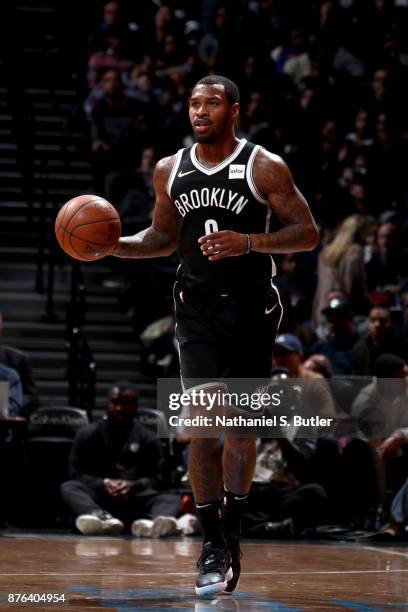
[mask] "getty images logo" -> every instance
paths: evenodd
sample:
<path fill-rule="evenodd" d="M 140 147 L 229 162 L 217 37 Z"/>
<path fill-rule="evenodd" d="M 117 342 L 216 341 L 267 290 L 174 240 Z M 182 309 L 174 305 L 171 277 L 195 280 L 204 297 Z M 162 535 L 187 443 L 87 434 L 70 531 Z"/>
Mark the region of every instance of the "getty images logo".
<path fill-rule="evenodd" d="M 237 164 L 230 164 L 229 169 L 229 179 L 243 179 L 245 175 L 245 165 Z"/>

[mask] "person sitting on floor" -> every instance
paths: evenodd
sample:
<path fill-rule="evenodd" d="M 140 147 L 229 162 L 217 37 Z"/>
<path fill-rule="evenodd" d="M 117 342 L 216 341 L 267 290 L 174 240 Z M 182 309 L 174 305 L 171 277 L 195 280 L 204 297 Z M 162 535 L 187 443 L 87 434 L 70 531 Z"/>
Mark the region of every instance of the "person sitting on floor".
<path fill-rule="evenodd" d="M 132 535 L 160 537 L 178 532 L 176 517 L 180 504 L 180 496 L 172 493 L 161 492 L 163 458 L 159 442 L 153 433 L 137 421 L 138 394 L 130 383 L 117 383 L 110 388 L 108 393 L 107 414 L 101 421 L 88 425 L 78 431 L 73 443 L 70 460 L 71 479 L 61 485 L 62 498 L 76 516 L 75 525 L 80 532 L 87 535 L 107 534 L 118 535 L 123 531 L 126 523 L 131 523 Z"/>

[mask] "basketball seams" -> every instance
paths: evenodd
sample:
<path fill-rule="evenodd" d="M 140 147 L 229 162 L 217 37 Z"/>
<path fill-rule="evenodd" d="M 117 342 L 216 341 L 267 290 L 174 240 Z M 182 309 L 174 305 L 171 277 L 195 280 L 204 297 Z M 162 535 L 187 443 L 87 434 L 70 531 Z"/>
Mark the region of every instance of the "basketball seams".
<path fill-rule="evenodd" d="M 83 261 L 94 261 L 94 259 L 84 259 L 84 254 L 77 250 L 77 249 L 73 244 L 71 239 L 72 235 L 70 233 L 69 236 L 69 242 L 72 249 L 75 252 L 80 256 L 80 260 Z"/>
<path fill-rule="evenodd" d="M 107 202 L 107 201 L 100 197 L 90 200 L 87 201 L 79 206 L 75 212 L 73 213 L 68 222 L 68 226 L 71 222 L 75 217 L 85 206 L 94 202 L 103 201 Z"/>
<path fill-rule="evenodd" d="M 68 234 L 71 238 L 71 236 L 86 243 L 88 243 L 94 246 L 110 246 L 116 244 L 116 242 L 118 241 L 97 243 L 92 241 L 88 239 L 86 239 L 81 236 L 75 235 L 75 231 L 80 227 L 83 227 L 89 224 L 84 224 L 84 225 L 76 227 L 75 228 L 75 229 L 70 231 L 66 230 L 66 234 Z M 101 222 L 100 220 L 99 223 Z M 71 241 L 70 242 L 72 245 Z"/>
<path fill-rule="evenodd" d="M 74 231 L 78 229 L 86 226 L 95 224 L 99 223 L 112 222 L 120 223 L 120 219 L 117 217 L 113 217 L 111 218 L 107 218 L 99 220 L 93 221 L 88 222 L 75 227 L 75 229 Z"/>

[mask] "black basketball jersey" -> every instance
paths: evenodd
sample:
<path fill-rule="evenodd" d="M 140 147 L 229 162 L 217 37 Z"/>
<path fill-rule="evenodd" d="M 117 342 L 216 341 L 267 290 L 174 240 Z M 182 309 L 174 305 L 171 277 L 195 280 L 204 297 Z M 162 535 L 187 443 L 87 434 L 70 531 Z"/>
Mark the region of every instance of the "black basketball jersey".
<path fill-rule="evenodd" d="M 196 152 L 197 145 L 177 151 L 176 160 L 168 181 L 167 191 L 178 211 L 181 223 L 179 247 L 181 262 L 177 279 L 186 287 L 203 287 L 222 291 L 254 284 L 268 285 L 275 272 L 275 265 L 270 255 L 254 252 L 236 257 L 227 257 L 218 261 L 210 261 L 202 252 L 197 240 L 202 236 L 217 231 L 230 230 L 246 234 L 269 232 L 270 208 L 267 201 L 258 191 L 254 183 L 252 173 L 253 164 L 260 147 L 241 139 L 233 153 L 219 164 L 210 168 L 203 166 L 198 159 Z"/>

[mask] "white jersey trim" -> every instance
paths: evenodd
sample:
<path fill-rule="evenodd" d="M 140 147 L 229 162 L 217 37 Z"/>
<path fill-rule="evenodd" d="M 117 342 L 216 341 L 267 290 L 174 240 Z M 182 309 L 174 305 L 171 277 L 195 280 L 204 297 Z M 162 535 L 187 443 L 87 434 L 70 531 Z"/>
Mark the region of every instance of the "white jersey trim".
<path fill-rule="evenodd" d="M 261 194 L 258 190 L 253 179 L 253 167 L 256 155 L 257 155 L 261 148 L 260 145 L 256 145 L 253 150 L 248 160 L 246 171 L 246 179 L 249 187 L 254 197 L 260 202 L 264 204 L 268 204 L 268 202 Z"/>
<path fill-rule="evenodd" d="M 272 211 L 270 207 L 268 206 L 266 218 L 265 229 L 265 233 L 270 233 L 270 223 Z M 270 253 L 271 265 L 271 275 L 272 277 L 276 276 L 277 272 L 277 270 L 275 262 L 272 255 Z"/>
<path fill-rule="evenodd" d="M 176 158 L 171 172 L 169 176 L 166 188 L 166 191 L 171 200 L 172 199 L 171 195 L 171 191 L 174 180 L 179 167 L 184 149 L 185 148 L 178 150 L 176 154 Z"/>
<path fill-rule="evenodd" d="M 275 341 L 278 334 L 279 334 L 279 330 L 282 320 L 284 313 L 283 305 L 282 304 L 279 291 L 276 285 L 274 284 L 272 278 L 271 281 L 271 286 L 272 288 L 275 292 L 277 296 L 278 302 L 280 306 L 281 312 L 278 324 L 276 330 Z"/>
<path fill-rule="evenodd" d="M 213 175 L 227 166 L 237 157 L 244 147 L 247 142 L 247 139 L 241 139 L 232 154 L 220 163 L 213 167 L 209 168 L 203 165 L 198 159 L 196 154 L 197 144 L 196 142 L 192 147 L 190 153 L 191 160 L 193 164 L 196 168 L 202 172 L 207 175 Z"/>

